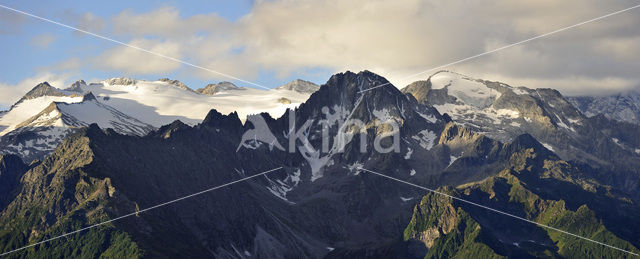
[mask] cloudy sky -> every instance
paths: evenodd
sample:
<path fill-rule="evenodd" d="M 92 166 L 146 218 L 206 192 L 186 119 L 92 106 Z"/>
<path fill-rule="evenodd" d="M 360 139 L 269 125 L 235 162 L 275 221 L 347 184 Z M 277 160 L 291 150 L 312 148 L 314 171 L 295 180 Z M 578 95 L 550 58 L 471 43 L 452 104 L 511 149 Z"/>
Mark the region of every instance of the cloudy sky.
<path fill-rule="evenodd" d="M 358 71 L 366 69 L 383 75 L 400 88 L 413 81 L 425 79 L 435 71 L 408 78 L 416 73 L 636 5 L 633 0 L 568 0 L 564 1 L 538 0 L 515 1 L 433 0 L 326 0 L 304 1 L 279 0 L 247 1 L 132 1 L 112 1 L 96 4 L 85 1 L 11 1 L 2 4 L 139 47 L 269 87 L 275 87 L 297 78 L 323 83 L 331 74 L 345 70 Z M 557 88 L 566 94 L 606 94 L 636 88 L 640 85 L 640 8 L 446 68 L 473 77 L 501 81 L 516 86 Z M 151 80 L 163 77 L 178 79 L 195 89 L 212 82 L 233 81 L 220 75 L 171 61 L 3 9 L 0 14 L 0 108 L 6 108 L 39 82 L 48 81 L 61 89 L 79 78 L 92 82 L 112 77 L 125 76 Z"/>

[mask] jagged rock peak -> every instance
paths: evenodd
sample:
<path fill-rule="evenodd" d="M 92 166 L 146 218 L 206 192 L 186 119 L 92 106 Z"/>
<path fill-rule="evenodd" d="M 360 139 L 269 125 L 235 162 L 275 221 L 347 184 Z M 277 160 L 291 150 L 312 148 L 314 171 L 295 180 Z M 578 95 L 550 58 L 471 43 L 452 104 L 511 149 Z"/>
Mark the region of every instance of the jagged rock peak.
<path fill-rule="evenodd" d="M 312 93 L 318 90 L 319 86 L 311 82 L 299 79 L 297 79 L 293 81 L 281 86 L 276 88 L 276 89 L 281 90 L 289 90 L 304 93 Z"/>
<path fill-rule="evenodd" d="M 319 90 L 313 93 L 306 102 L 300 105 L 296 112 L 304 116 L 312 116 L 326 112 L 344 112 L 351 111 L 355 108 L 359 109 L 356 113 L 364 120 L 370 119 L 373 115 L 368 111 L 372 110 L 381 111 L 386 109 L 393 114 L 397 115 L 401 112 L 398 107 L 411 100 L 383 77 L 369 71 L 363 71 L 356 74 L 350 71 L 346 71 L 332 76 L 326 83 L 321 86 Z"/>
<path fill-rule="evenodd" d="M 137 80 L 125 77 L 121 77 L 117 78 L 113 78 L 105 80 L 104 83 L 108 84 L 109 85 L 133 85 L 137 83 Z"/>
<path fill-rule="evenodd" d="M 186 86 L 186 85 L 178 80 L 172 80 L 168 78 L 161 78 L 157 80 L 163 82 L 164 82 L 177 87 L 184 90 L 192 90 Z"/>
<path fill-rule="evenodd" d="M 47 82 L 42 82 L 44 83 L 41 83 L 36 86 L 26 94 L 23 98 L 27 100 L 36 98 L 44 96 L 64 96 L 66 95 L 56 88 L 52 86 Z"/>
<path fill-rule="evenodd" d="M 81 87 L 87 85 L 85 81 L 81 79 L 75 82 L 69 87 L 64 90 L 71 91 L 80 93 L 84 92 L 83 91 Z"/>
<path fill-rule="evenodd" d="M 95 101 L 97 100 L 95 96 L 94 96 L 92 92 L 89 92 L 83 96 L 83 102 L 86 101 L 93 101 L 91 100 Z"/>
<path fill-rule="evenodd" d="M 105 132 L 101 129 L 97 123 L 91 123 L 90 125 L 86 127 L 85 132 L 86 136 L 104 136 L 105 134 Z"/>
<path fill-rule="evenodd" d="M 325 85 L 327 85 L 331 88 L 339 88 L 343 90 L 355 91 L 359 93 L 364 91 L 369 92 L 381 89 L 382 88 L 388 88 L 390 87 L 395 88 L 387 79 L 379 75 L 369 71 L 365 70 L 358 73 L 357 74 L 350 71 L 347 71 L 343 73 L 339 73 L 334 75 L 329 79 Z"/>
<path fill-rule="evenodd" d="M 237 112 L 233 112 L 227 115 L 224 115 L 213 108 L 207 115 L 201 124 L 203 126 L 218 128 L 229 128 L 238 130 L 242 128 L 242 123 L 238 116 Z"/>
<path fill-rule="evenodd" d="M 424 102 L 428 95 L 428 94 L 431 90 L 431 82 L 428 80 L 419 80 L 421 81 L 416 81 L 408 85 L 401 90 L 404 93 L 410 94 L 412 96 L 418 101 L 420 102 Z"/>
<path fill-rule="evenodd" d="M 206 95 L 214 95 L 219 92 L 223 91 L 234 90 L 242 90 L 247 89 L 243 87 L 239 87 L 232 83 L 230 82 L 225 81 L 215 84 L 209 84 L 203 88 L 197 89 L 196 92 Z"/>
<path fill-rule="evenodd" d="M 165 125 L 161 127 L 156 131 L 151 135 L 153 135 L 160 136 L 165 139 L 171 137 L 172 134 L 183 129 L 187 129 L 191 127 L 178 120 L 174 120 L 171 124 Z"/>

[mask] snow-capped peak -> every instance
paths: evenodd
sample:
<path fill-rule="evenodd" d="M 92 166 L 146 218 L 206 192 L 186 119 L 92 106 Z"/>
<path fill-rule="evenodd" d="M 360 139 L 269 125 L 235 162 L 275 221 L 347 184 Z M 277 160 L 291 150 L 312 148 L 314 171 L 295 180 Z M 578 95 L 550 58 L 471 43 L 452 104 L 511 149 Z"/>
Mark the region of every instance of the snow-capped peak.
<path fill-rule="evenodd" d="M 144 136 L 154 130 L 154 127 L 119 111 L 114 108 L 99 102 L 93 94 L 90 92 L 82 97 L 82 101 L 70 103 L 53 101 L 45 108 L 35 115 L 12 127 L 13 129 L 0 139 L 0 151 L 18 154 L 26 161 L 38 159 L 52 151 L 67 136 L 80 128 L 95 123 L 100 127 L 104 129 L 110 128 L 121 134 Z M 32 103 L 24 103 L 20 105 L 35 105 Z M 18 109 L 23 108 L 18 105 Z"/>
<path fill-rule="evenodd" d="M 44 96 L 65 96 L 66 94 L 60 90 L 52 86 L 47 82 L 43 82 L 34 87 L 34 88 L 24 95 L 22 99 L 20 101 L 33 99 Z"/>
<path fill-rule="evenodd" d="M 431 76 L 429 80 L 431 83 L 431 89 L 446 89 L 449 95 L 454 97 L 465 104 L 479 108 L 484 108 L 488 107 L 502 95 L 497 89 L 493 89 L 489 87 L 482 82 L 457 73 L 446 71 L 441 71 Z"/>
<path fill-rule="evenodd" d="M 6 144 L 0 144 L 0 151 L 20 154 L 25 158 L 40 158 L 45 153 L 52 150 L 70 130 L 96 123 L 102 128 L 111 128 L 122 134 L 144 135 L 151 130 L 179 120 L 188 125 L 199 124 L 213 108 L 224 114 L 236 112 L 242 120 L 248 115 L 266 112 L 277 118 L 288 109 L 295 108 L 309 97 L 310 93 L 277 89 L 265 90 L 235 86 L 231 83 L 225 82 L 208 87 L 217 94 L 210 95 L 195 92 L 177 80 L 163 79 L 156 81 L 147 81 L 121 77 L 108 79 L 101 82 L 88 84 L 80 79 L 65 90 L 58 89 L 45 82 L 38 85 L 8 111 L 0 113 L 0 141 Z M 25 138 L 40 142 L 37 146 L 24 142 Z"/>

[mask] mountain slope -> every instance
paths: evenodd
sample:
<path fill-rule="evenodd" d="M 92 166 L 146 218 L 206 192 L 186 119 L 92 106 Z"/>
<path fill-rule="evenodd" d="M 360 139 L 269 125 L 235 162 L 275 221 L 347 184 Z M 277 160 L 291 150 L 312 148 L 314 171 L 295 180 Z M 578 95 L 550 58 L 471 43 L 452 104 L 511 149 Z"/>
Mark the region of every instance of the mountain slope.
<path fill-rule="evenodd" d="M 83 96 L 83 102 L 71 104 L 62 103 L 56 104 L 58 111 L 63 115 L 62 119 L 65 124 L 70 126 L 79 127 L 87 126 L 90 124 L 96 123 L 99 127 L 112 129 L 121 134 L 143 136 L 155 129 L 154 127 L 139 120 L 123 113 L 108 105 L 99 102 L 91 92 Z"/>
<path fill-rule="evenodd" d="M 165 82 L 174 86 L 180 89 L 189 91 L 193 91 L 183 83 L 177 80 L 172 80 L 168 78 L 160 78 L 162 79 L 158 79 L 158 81 L 163 82 Z"/>
<path fill-rule="evenodd" d="M 600 114 L 604 115 L 610 119 L 637 124 L 640 124 L 640 91 L 629 91 L 631 92 L 621 93 L 610 96 L 599 96 L 595 97 L 589 96 L 581 96 L 569 97 L 567 98 L 573 105 L 579 109 L 586 115 L 590 117 Z"/>
<path fill-rule="evenodd" d="M 57 89 L 45 82 L 35 87 L 8 111 L 0 113 L 0 153 L 12 153 L 21 155 L 25 161 L 41 159 L 55 148 L 63 139 L 77 128 L 96 123 L 103 128 L 112 128 L 123 134 L 144 135 L 151 130 L 179 119 L 188 124 L 195 125 L 206 115 L 211 108 L 218 107 L 227 113 L 238 110 L 243 116 L 260 111 L 269 112 L 279 116 L 287 109 L 298 105 L 308 97 L 311 93 L 285 89 L 266 91 L 246 88 L 242 91 L 221 92 L 213 97 L 197 93 L 178 81 L 165 78 L 151 82 L 125 78 L 112 78 L 99 83 L 87 84 L 81 80 L 64 90 Z M 63 105 L 83 102 L 82 96 L 93 92 L 91 101 L 81 105 Z"/>
<path fill-rule="evenodd" d="M 113 107 L 124 113 L 137 118 L 141 118 L 144 122 L 157 127 L 168 124 L 178 119 L 187 124 L 194 125 L 207 115 L 208 111 L 214 108 L 224 113 L 238 112 L 242 118 L 258 112 L 267 112 L 274 116 L 280 116 L 288 108 L 295 107 L 308 98 L 309 94 L 283 90 L 262 90 L 250 88 L 233 87 L 233 90 L 220 92 L 214 89 L 215 94 L 211 96 L 189 90 L 184 90 L 164 81 L 120 80 L 113 79 L 81 87 L 85 93 L 93 92 L 100 101 Z M 289 104 L 284 104 L 278 101 L 283 96 L 292 102 Z"/>
<path fill-rule="evenodd" d="M 319 86 L 311 82 L 299 79 L 297 79 L 293 81 L 281 86 L 276 88 L 276 89 L 281 90 L 289 90 L 304 93 L 312 93 L 318 90 Z"/>
<path fill-rule="evenodd" d="M 423 104 L 432 105 L 442 113 L 446 113 L 457 123 L 491 138 L 507 142 L 524 133 L 530 134 L 565 160 L 575 160 L 600 168 L 604 171 L 600 179 L 605 183 L 614 185 L 640 198 L 640 194 L 637 190 L 640 183 L 640 153 L 634 151 L 640 147 L 635 139 L 640 138 L 640 126 L 619 127 L 616 135 L 611 134 L 611 130 L 601 123 L 596 123 L 583 114 L 563 97 L 558 91 L 550 89 L 532 89 L 521 87 L 512 87 L 503 83 L 475 79 L 451 72 L 442 71 L 433 75 L 426 81 L 414 82 L 402 91 L 413 96 Z M 624 142 L 615 136 L 626 135 Z M 625 129 L 624 133 L 619 131 Z"/>
<path fill-rule="evenodd" d="M 418 191 L 388 184 L 387 180 L 358 172 L 353 165 L 361 165 L 388 169 L 392 175 L 417 181 L 445 181 L 463 183 L 479 176 L 463 173 L 484 166 L 484 174 L 491 174 L 489 168 L 508 155 L 497 150 L 502 144 L 469 133 L 448 122 L 432 108 L 423 107 L 391 85 L 362 95 L 357 91 L 387 81 L 371 72 L 337 74 L 333 77 L 301 107 L 279 119 L 272 119 L 266 114 L 259 114 L 283 148 L 293 133 L 283 134 L 289 127 L 285 117 L 296 115 L 296 121 L 313 121 L 308 137 L 316 148 L 321 141 L 313 138 L 324 121 L 334 119 L 330 130 L 335 133 L 349 118 L 361 120 L 369 135 L 364 138 L 354 137 L 346 142 L 331 141 L 328 152 L 313 153 L 298 146 L 304 141 L 296 141 L 296 151 L 291 153 L 255 139 L 242 143 L 244 133 L 257 128 L 256 118 L 243 125 L 236 113 L 226 116 L 212 110 L 195 128 L 176 121 L 142 138 L 101 131 L 96 125 L 80 131 L 62 143 L 53 154 L 27 172 L 20 185 L 19 194 L 1 214 L 0 242 L 5 250 L 33 241 L 45 239 L 63 231 L 112 218 L 263 171 L 282 166 L 283 170 L 245 182 L 181 203 L 128 218 L 81 235 L 75 235 L 65 242 L 61 240 L 26 252 L 30 256 L 50 253 L 66 255 L 77 253 L 103 254 L 113 246 L 128 247 L 120 250 L 133 255 L 164 256 L 184 255 L 186 249 L 190 256 L 239 257 L 249 254 L 261 257 L 322 257 L 333 251 L 361 251 L 397 240 L 409 217 Z M 399 152 L 379 153 L 373 150 L 376 136 L 390 130 L 386 125 L 392 121 L 399 122 L 403 138 Z M 461 158 L 451 163 L 451 152 L 468 150 L 469 158 Z M 457 169 L 448 172 L 452 177 L 438 175 L 451 164 Z M 358 151 L 362 140 L 370 147 L 363 154 Z M 493 157 L 486 163 L 473 158 L 486 155 Z M 103 244 L 103 249 L 98 249 L 84 242 Z M 412 172 L 409 168 L 410 163 L 422 163 Z M 444 137 L 440 140 L 431 138 L 431 134 Z M 422 154 L 435 160 L 424 160 Z"/>
<path fill-rule="evenodd" d="M 358 73 L 347 72 L 334 75 L 304 103 L 274 119 L 267 113 L 249 116 L 244 123 L 236 112 L 226 115 L 211 109 L 201 123 L 194 126 L 176 120 L 142 137 L 119 134 L 113 130 L 102 130 L 94 123 L 70 136 L 47 158 L 31 165 L 14 189 L 16 195 L 0 213 L 0 249 L 4 251 L 144 209 L 275 168 L 283 168 L 271 173 L 134 215 L 99 227 L 14 254 L 9 257 L 63 256 L 196 257 L 241 258 L 423 257 L 428 252 L 436 255 L 526 255 L 545 256 L 544 251 L 563 256 L 571 253 L 555 252 L 553 240 L 570 252 L 591 251 L 595 256 L 609 251 L 558 237 L 525 223 L 504 220 L 496 215 L 453 203 L 447 215 L 460 212 L 462 220 L 439 224 L 448 234 L 432 238 L 434 249 L 426 251 L 417 234 L 402 235 L 411 223 L 419 221 L 413 210 L 424 195 L 423 191 L 361 171 L 360 167 L 369 168 L 398 179 L 434 189 L 444 185 L 458 186 L 456 194 L 520 215 L 525 211 L 536 217 L 543 214 L 521 204 L 538 204 L 564 201 L 565 211 L 559 206 L 542 218 L 549 224 L 564 220 L 585 203 L 589 208 L 585 222 L 593 223 L 607 239 L 630 250 L 637 245 L 637 205 L 622 191 L 594 180 L 599 170 L 580 164 L 563 161 L 529 134 L 523 134 L 503 143 L 456 124 L 446 115 L 389 85 L 369 91 L 361 91 L 389 82 L 381 76 L 366 71 Z M 512 246 L 516 236 L 531 230 L 533 240 L 546 245 L 519 249 Z M 517 186 L 521 186 L 539 197 L 534 197 Z M 488 241 L 477 237 L 496 237 Z M 450 233 L 466 233 L 444 237 Z M 625 227 L 614 222 L 626 222 Z"/>
<path fill-rule="evenodd" d="M 69 135 L 79 129 L 95 122 L 102 127 L 112 129 L 120 133 L 141 136 L 145 135 L 155 129 L 153 126 L 140 121 L 96 100 L 92 93 L 88 93 L 83 97 L 82 101 L 74 103 L 53 102 L 39 113 L 17 125 L 14 130 L 0 138 L 0 150 L 5 153 L 19 154 L 26 161 L 31 161 L 35 159 L 40 159 L 49 153 Z"/>
<path fill-rule="evenodd" d="M 609 187 L 600 185 L 582 176 L 579 169 L 551 155 L 538 152 L 533 148 L 514 153 L 509 168 L 496 175 L 480 182 L 463 185 L 456 188 L 441 188 L 442 192 L 540 223 L 608 244 L 637 254 L 639 245 L 637 229 L 640 225 L 634 217 L 640 212 L 640 208 L 625 197 L 610 191 Z M 427 258 L 458 257 L 488 257 L 497 258 L 506 257 L 525 258 L 529 257 L 598 258 L 633 258 L 631 254 L 611 249 L 605 249 L 600 245 L 546 228 L 505 216 L 444 196 L 432 193 L 425 196 L 415 209 L 412 219 L 404 232 L 404 239 L 423 249 L 419 253 Z"/>
<path fill-rule="evenodd" d="M 1 128 L 0 137 L 12 131 L 21 123 L 44 110 L 46 108 L 53 102 L 58 102 L 73 103 L 82 101 L 82 95 L 56 95 L 58 94 L 52 96 L 46 95 L 34 97 L 35 96 L 28 97 L 28 95 L 12 106 L 10 110 L 3 114 L 1 114 L 0 121 L 0 130 Z M 41 87 L 41 85 L 35 87 L 31 92 Z M 46 82 L 44 84 L 49 85 Z"/>
<path fill-rule="evenodd" d="M 206 95 L 214 95 L 220 92 L 227 91 L 245 90 L 247 89 L 243 87 L 239 87 L 234 84 L 230 82 L 219 82 L 221 83 L 213 84 L 209 84 L 202 88 L 197 89 L 196 92 Z"/>
<path fill-rule="evenodd" d="M 10 203 L 15 197 L 16 187 L 20 185 L 20 180 L 24 174 L 29 168 L 18 156 L 12 155 L 0 155 L 0 211 L 4 209 L 6 205 Z"/>

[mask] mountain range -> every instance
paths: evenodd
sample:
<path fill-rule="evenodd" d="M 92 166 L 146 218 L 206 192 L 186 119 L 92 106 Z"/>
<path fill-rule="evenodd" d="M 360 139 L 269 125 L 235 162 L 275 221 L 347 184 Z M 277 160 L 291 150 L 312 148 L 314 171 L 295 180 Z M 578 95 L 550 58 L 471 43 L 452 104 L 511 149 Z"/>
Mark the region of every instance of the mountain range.
<path fill-rule="evenodd" d="M 312 83 L 300 80 L 270 91 L 239 87 L 227 82 L 223 82 L 217 85 L 234 86 L 215 92 L 210 91 L 212 85 L 193 91 L 178 80 L 160 79 L 156 81 L 145 81 L 126 78 L 113 78 L 97 83 L 87 84 L 81 79 L 64 90 L 56 88 L 44 82 L 35 87 L 0 117 L 0 152 L 18 154 L 26 162 L 44 158 L 48 154 L 66 137 L 81 127 L 96 123 L 103 128 L 111 128 L 122 134 L 143 136 L 163 125 L 179 120 L 190 125 L 196 125 L 213 107 L 225 113 L 236 111 L 243 117 L 255 112 L 269 112 L 275 116 L 280 116 L 288 108 L 294 107 L 308 98 L 310 89 L 319 87 Z M 287 86 L 303 82 L 304 88 L 292 88 Z M 283 97 L 288 102 L 282 103 Z"/>
<path fill-rule="evenodd" d="M 367 71 L 338 73 L 318 88 L 302 79 L 267 92 L 222 82 L 193 91 L 177 81 L 165 79 L 152 82 L 118 78 L 88 85 L 83 80 L 62 91 L 43 82 L 0 117 L 2 131 L 0 165 L 0 251 L 9 251 L 104 221 L 108 223 L 6 255 L 10 258 L 49 257 L 128 257 L 311 258 L 624 258 L 640 252 L 640 190 L 640 126 L 611 116 L 586 114 L 574 102 L 553 89 L 531 89 L 468 77 L 444 70 L 399 90 L 380 75 Z M 150 211 L 144 209 L 263 172 L 269 173 Z M 608 247 L 557 231 L 558 229 L 617 248 Z M 509 217 L 485 207 L 521 218 Z M 371 173 L 378 172 L 397 181 Z M 272 133 L 265 138 L 262 129 Z"/>
<path fill-rule="evenodd" d="M 567 98 L 573 105 L 579 109 L 586 115 L 590 117 L 601 114 L 608 118 L 629 123 L 640 124 L 640 91 L 635 90 L 608 96 L 573 96 Z"/>

